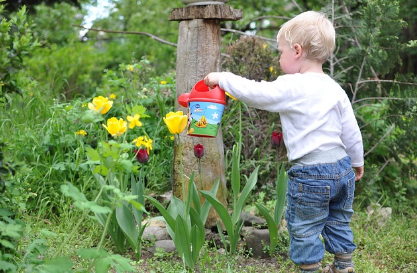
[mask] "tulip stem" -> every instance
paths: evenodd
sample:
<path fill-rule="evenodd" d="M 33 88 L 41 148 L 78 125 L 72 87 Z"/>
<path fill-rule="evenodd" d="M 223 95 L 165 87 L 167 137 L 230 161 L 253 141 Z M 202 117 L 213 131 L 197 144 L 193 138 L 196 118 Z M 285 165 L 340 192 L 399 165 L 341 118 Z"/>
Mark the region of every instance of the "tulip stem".
<path fill-rule="evenodd" d="M 185 193 L 185 187 L 183 175 L 183 170 L 182 153 L 182 149 L 181 145 L 180 134 L 178 134 L 178 143 L 180 159 L 180 168 L 181 176 L 182 192 L 182 196 L 184 204 L 186 200 Z"/>
<path fill-rule="evenodd" d="M 199 183 L 199 190 L 203 190 L 202 185 L 202 179 L 201 164 L 201 160 L 202 159 L 198 158 L 199 174 L 200 178 Z"/>

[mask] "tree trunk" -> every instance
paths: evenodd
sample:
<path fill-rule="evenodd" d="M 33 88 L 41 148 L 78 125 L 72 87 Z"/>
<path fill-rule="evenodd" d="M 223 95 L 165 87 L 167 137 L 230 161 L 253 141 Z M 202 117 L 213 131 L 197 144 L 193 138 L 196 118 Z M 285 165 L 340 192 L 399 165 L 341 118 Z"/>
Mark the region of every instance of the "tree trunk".
<path fill-rule="evenodd" d="M 207 6 L 197 6 L 175 9 L 171 14 L 170 20 L 180 20 L 177 54 L 176 77 L 176 98 L 175 107 L 176 111 L 188 111 L 188 109 L 179 105 L 178 98 L 182 93 L 189 93 L 194 85 L 205 77 L 209 72 L 220 71 L 221 51 L 220 21 L 223 14 L 227 14 L 228 21 L 232 18 L 233 9 L 225 5 L 218 5 L 215 7 Z M 177 138 L 174 151 L 174 161 L 173 192 L 174 196 L 182 199 L 182 181 L 184 181 L 187 192 L 189 178 L 194 171 L 194 182 L 199 190 L 200 178 L 198 160 L 194 155 L 194 146 L 201 143 L 204 147 L 204 155 L 201 159 L 201 179 L 202 189 L 206 190 L 210 190 L 217 179 L 221 179 L 217 195 L 218 200 L 225 205 L 227 205 L 227 192 L 225 172 L 224 150 L 223 146 L 222 129 L 220 127 L 216 138 L 210 138 L 187 136 L 186 130 L 180 135 L 180 139 L 182 148 L 180 151 Z M 215 226 L 219 216 L 212 207 L 206 223 L 206 227 L 210 227 Z M 180 158 L 181 151 L 183 160 L 183 180 L 181 179 Z M 213 19 L 190 19 L 190 14 L 196 14 L 197 17 Z M 236 12 L 238 18 L 240 11 Z"/>

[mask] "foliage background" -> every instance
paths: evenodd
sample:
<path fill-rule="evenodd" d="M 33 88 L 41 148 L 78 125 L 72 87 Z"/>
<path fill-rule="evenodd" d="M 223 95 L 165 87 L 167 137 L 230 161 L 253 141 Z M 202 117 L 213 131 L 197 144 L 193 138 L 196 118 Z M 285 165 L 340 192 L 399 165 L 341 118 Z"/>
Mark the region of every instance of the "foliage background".
<path fill-rule="evenodd" d="M 150 33 L 170 43 L 176 43 L 178 23 L 167 20 L 172 9 L 183 5 L 181 1 L 145 0 L 126 0 L 110 1 L 109 16 L 96 19 L 93 23 L 93 28 L 120 32 L 88 31 L 80 36 L 81 27 L 90 7 L 99 5 L 99 1 L 27 1 L 27 14 L 16 1 L 10 0 L 0 14 L 0 53 L 1 111 L 0 115 L 1 171 L 0 197 L 1 222 L 8 222 L 17 231 L 11 236 L 0 232 L 1 238 L 14 244 L 23 236 L 24 224 L 18 219 L 45 219 L 58 222 L 63 217 L 75 220 L 78 215 L 70 199 L 62 195 L 60 188 L 63 182 L 71 182 L 89 198 L 97 194 L 97 186 L 87 167 L 81 164 L 86 158 L 85 146 L 96 147 L 98 134 L 90 133 L 82 142 L 74 132 L 84 128 L 80 118 L 85 110 L 84 106 L 95 96 L 115 94 L 120 107 L 112 110 L 115 115 L 137 102 L 145 107 L 149 116 L 144 122 L 144 128 L 154 141 L 155 146 L 146 169 L 146 193 L 161 193 L 170 189 L 171 183 L 173 143 L 169 134 L 161 125 L 161 119 L 174 106 L 176 47 L 153 39 L 148 36 L 122 33 L 128 31 Z M 411 216 L 417 205 L 416 142 L 417 34 L 417 8 L 414 0 L 331 1 L 325 7 L 321 1 L 230 0 L 228 4 L 243 11 L 244 18 L 237 22 L 222 22 L 222 43 L 224 56 L 222 68 L 257 80 L 272 80 L 281 73 L 278 66 L 275 37 L 280 25 L 288 19 L 302 11 L 311 9 L 324 11 L 333 16 L 338 35 L 336 55 L 326 65 L 326 69 L 344 88 L 352 100 L 356 115 L 365 141 L 366 167 L 365 177 L 357 184 L 356 205 L 359 209 L 376 202 L 393 207 L 395 212 Z M 279 130 L 279 116 L 249 108 L 244 108 L 243 121 L 247 129 L 243 136 L 242 165 L 243 175 L 248 175 L 259 165 L 258 189 L 252 198 L 272 199 L 275 178 L 274 155 L 270 147 L 269 135 L 274 130 Z M 224 142 L 227 150 L 232 148 L 238 128 L 235 105 L 230 101 L 223 120 Z M 22 255 L 21 263 L 31 263 L 28 255 Z M 4 253 L 11 248 L 4 245 L 0 249 Z M 28 246 L 28 241 L 21 240 L 21 247 Z M 281 150 L 281 159 L 285 161 L 285 151 Z M 133 71 L 126 69 L 130 64 L 134 67 Z M 11 22 L 10 32 L 5 25 Z M 41 250 L 42 242 L 36 246 Z"/>

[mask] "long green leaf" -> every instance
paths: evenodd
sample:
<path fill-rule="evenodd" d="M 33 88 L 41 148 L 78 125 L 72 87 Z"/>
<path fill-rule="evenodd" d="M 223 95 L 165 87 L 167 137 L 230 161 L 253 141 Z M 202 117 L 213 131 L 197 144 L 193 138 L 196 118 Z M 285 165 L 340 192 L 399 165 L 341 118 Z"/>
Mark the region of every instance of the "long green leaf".
<path fill-rule="evenodd" d="M 116 210 L 116 216 L 117 222 L 120 227 L 123 231 L 130 245 L 133 249 L 137 248 L 136 244 L 138 235 L 138 232 L 136 228 L 136 223 L 134 219 L 133 215 L 130 209 L 127 205 L 123 203 L 121 207 L 117 207 Z"/>
<path fill-rule="evenodd" d="M 132 195 L 134 195 L 138 196 L 136 201 L 140 204 L 144 205 L 145 204 L 144 191 L 144 187 L 141 175 L 139 177 L 139 181 L 136 181 L 135 176 L 131 174 L 131 191 Z M 143 217 L 143 212 L 138 210 L 133 209 L 133 214 L 135 218 L 137 224 L 140 225 L 142 221 Z"/>
<path fill-rule="evenodd" d="M 219 235 L 222 242 L 225 250 L 227 251 L 228 247 L 227 246 L 227 242 L 224 235 L 223 236 L 223 231 L 220 225 L 219 221 L 216 222 L 216 223 Z"/>
<path fill-rule="evenodd" d="M 266 219 L 270 236 L 270 253 L 271 257 L 272 255 L 275 250 L 277 244 L 278 238 L 278 227 L 277 227 L 279 223 L 275 222 L 271 215 L 270 215 L 268 211 L 263 205 L 259 204 L 255 204 L 259 211 L 265 219 Z"/>
<path fill-rule="evenodd" d="M 192 247 L 194 262 L 198 258 L 198 254 L 205 241 L 205 232 L 204 223 L 202 222 L 200 217 L 194 208 L 191 208 L 190 213 L 190 217 L 192 224 L 193 228 L 196 227 L 198 231 L 196 234 L 192 233 L 191 238 L 193 239 L 192 243 L 193 245 L 193 249 Z"/>
<path fill-rule="evenodd" d="M 202 206 L 200 213 L 200 217 L 203 223 L 204 224 L 205 224 L 211 207 L 211 203 L 206 200 L 205 200 Z M 212 188 L 210 191 L 214 197 L 215 196 L 217 195 L 218 188 L 220 183 L 220 179 L 217 179 Z"/>
<path fill-rule="evenodd" d="M 185 208 L 186 210 L 184 216 L 189 215 L 189 213 L 192 201 L 192 195 L 193 191 L 191 190 L 194 179 L 194 172 L 192 172 L 192 173 L 189 180 L 188 187 L 188 192 L 186 193 L 187 197 L 187 199 L 185 203 L 186 207 Z"/>
<path fill-rule="evenodd" d="M 206 199 L 208 201 L 209 201 L 219 215 L 224 225 L 229 236 L 233 236 L 233 225 L 232 220 L 227 210 L 224 206 L 224 205 L 220 203 L 214 194 L 208 191 L 200 191 Z"/>
<path fill-rule="evenodd" d="M 191 247 L 190 234 L 190 230 L 187 223 L 182 217 L 181 215 L 178 215 L 176 219 L 175 231 L 176 229 L 174 243 L 179 254 L 183 259 L 184 263 L 192 269 L 194 269 L 194 262 L 192 258 Z"/>
<path fill-rule="evenodd" d="M 199 254 L 200 248 L 201 250 L 200 241 L 200 232 L 199 228 L 195 225 L 193 225 L 191 229 L 190 239 L 191 243 L 191 254 L 194 264 L 197 262 Z"/>
<path fill-rule="evenodd" d="M 241 212 L 250 193 L 256 184 L 257 183 L 259 166 L 255 168 L 255 169 L 252 173 L 247 182 L 235 206 L 233 213 L 233 223 L 237 223 L 237 221 L 240 217 Z"/>
<path fill-rule="evenodd" d="M 285 164 L 282 164 L 281 166 L 279 175 L 277 176 L 276 187 L 276 203 L 274 211 L 274 221 L 278 226 L 281 221 L 281 220 L 284 209 L 286 197 L 287 183 L 288 178 L 285 169 Z"/>
<path fill-rule="evenodd" d="M 195 184 L 196 183 L 192 183 L 190 188 L 188 189 L 193 192 L 191 193 L 193 205 L 198 214 L 202 213 L 201 212 L 200 195 L 198 193 L 197 188 Z"/>
<path fill-rule="evenodd" d="M 175 221 L 174 219 L 163 206 L 159 201 L 154 198 L 149 196 L 145 196 L 145 198 L 151 202 L 158 210 L 164 218 L 168 226 L 175 232 Z"/>

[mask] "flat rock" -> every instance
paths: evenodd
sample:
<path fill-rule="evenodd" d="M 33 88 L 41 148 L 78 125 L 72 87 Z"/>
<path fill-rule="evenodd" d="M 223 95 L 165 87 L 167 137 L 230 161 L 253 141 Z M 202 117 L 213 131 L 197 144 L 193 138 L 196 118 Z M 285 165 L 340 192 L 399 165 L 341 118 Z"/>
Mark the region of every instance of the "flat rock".
<path fill-rule="evenodd" d="M 172 252 L 176 251 L 176 248 L 173 240 L 161 240 L 155 242 L 155 245 L 150 248 L 149 247 L 149 252 L 154 253 L 156 253 L 156 250 L 159 249 L 163 249 L 164 251 L 169 253 Z"/>

